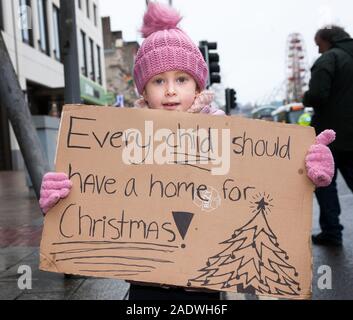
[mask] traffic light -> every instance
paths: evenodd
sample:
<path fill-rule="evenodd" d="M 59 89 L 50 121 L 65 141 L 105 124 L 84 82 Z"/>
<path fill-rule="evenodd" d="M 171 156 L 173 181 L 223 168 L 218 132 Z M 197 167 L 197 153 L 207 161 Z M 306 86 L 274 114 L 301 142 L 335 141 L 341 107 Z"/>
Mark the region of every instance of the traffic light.
<path fill-rule="evenodd" d="M 234 89 L 227 88 L 225 91 L 226 100 L 226 104 L 225 111 L 226 109 L 226 114 L 230 114 L 230 111 L 231 109 L 235 109 L 237 106 L 236 99 L 237 101 L 236 92 Z"/>
<path fill-rule="evenodd" d="M 215 52 L 210 52 L 210 50 L 216 50 L 217 48 L 217 42 L 200 41 L 199 46 L 199 48 L 205 60 L 208 67 L 209 73 L 207 84 L 207 87 L 211 86 L 214 83 L 221 83 L 220 69 L 219 60 L 219 54 Z"/>
<path fill-rule="evenodd" d="M 235 109 L 237 107 L 237 103 L 236 100 L 237 102 L 236 91 L 234 89 L 230 89 L 230 95 L 231 109 Z"/>

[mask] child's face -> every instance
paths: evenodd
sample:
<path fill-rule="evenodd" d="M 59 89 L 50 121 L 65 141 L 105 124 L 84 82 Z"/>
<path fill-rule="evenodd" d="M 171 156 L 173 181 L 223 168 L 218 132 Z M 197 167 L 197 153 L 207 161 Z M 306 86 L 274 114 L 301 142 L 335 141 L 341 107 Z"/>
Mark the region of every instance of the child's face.
<path fill-rule="evenodd" d="M 192 105 L 197 94 L 199 93 L 196 82 L 190 74 L 180 71 L 169 71 L 157 75 L 150 79 L 146 85 L 143 94 L 144 99 L 147 101 L 149 108 L 171 110 L 184 111 L 188 110 Z"/>

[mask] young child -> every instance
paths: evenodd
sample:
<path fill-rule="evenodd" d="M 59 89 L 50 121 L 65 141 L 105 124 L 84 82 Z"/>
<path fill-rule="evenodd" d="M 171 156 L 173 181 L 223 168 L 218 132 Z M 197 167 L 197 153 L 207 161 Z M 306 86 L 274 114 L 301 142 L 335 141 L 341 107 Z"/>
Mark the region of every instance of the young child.
<path fill-rule="evenodd" d="M 142 29 L 142 33 L 145 39 L 137 54 L 134 70 L 134 77 L 138 91 L 143 97 L 136 102 L 136 107 L 195 113 L 206 113 L 214 115 L 224 115 L 224 112 L 211 105 L 213 98 L 213 94 L 205 90 L 208 73 L 207 66 L 199 49 L 183 31 L 177 27 L 181 19 L 179 15 L 174 9 L 167 6 L 151 2 L 144 16 L 144 23 Z M 333 176 L 334 166 L 332 155 L 327 145 L 335 139 L 335 133 L 331 130 L 327 130 L 317 137 L 316 144 L 311 147 L 306 158 L 307 175 L 316 186 L 324 186 L 330 184 Z M 169 288 L 146 286 L 133 283 L 130 287 L 130 300 L 147 299 L 161 300 L 166 299 L 203 299 L 219 300 L 221 295 L 217 292 L 211 292 L 187 291 L 181 288 Z M 47 173 L 43 179 L 39 204 L 45 215 L 60 199 L 64 198 L 69 194 L 72 184 L 65 173 Z"/>

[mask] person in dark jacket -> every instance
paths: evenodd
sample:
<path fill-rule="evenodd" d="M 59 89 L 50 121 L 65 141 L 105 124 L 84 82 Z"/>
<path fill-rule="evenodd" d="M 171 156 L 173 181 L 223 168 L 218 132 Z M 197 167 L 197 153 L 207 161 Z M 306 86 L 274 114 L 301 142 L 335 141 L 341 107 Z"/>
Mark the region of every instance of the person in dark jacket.
<path fill-rule="evenodd" d="M 315 193 L 320 207 L 320 224 L 322 232 L 312 237 L 314 244 L 342 246 L 342 233 L 343 227 L 339 222 L 340 208 L 336 185 L 337 169 L 340 171 L 349 188 L 353 191 L 353 40 L 343 28 L 336 26 L 330 26 L 319 30 L 316 34 L 315 41 L 319 48 L 320 58 L 316 61 L 311 70 L 311 78 L 308 91 L 304 94 L 303 105 L 314 107 L 314 114 L 311 125 L 315 128 L 317 134 L 327 129 L 333 129 L 336 133 L 336 139 L 330 146 L 336 163 L 335 174 L 331 184 L 327 187 L 317 188 Z"/>

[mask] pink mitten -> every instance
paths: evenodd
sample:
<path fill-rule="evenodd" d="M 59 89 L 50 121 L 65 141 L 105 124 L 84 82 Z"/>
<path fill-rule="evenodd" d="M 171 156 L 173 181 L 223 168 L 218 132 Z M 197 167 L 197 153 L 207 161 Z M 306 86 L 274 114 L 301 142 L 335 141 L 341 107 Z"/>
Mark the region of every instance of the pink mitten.
<path fill-rule="evenodd" d="M 44 175 L 42 182 L 40 193 L 40 198 L 39 203 L 40 207 L 45 215 L 60 199 L 67 197 L 69 193 L 72 186 L 72 182 L 68 178 L 68 177 L 65 173 L 49 172 Z"/>
<path fill-rule="evenodd" d="M 197 95 L 193 104 L 187 111 L 187 112 L 192 113 L 199 113 L 203 110 L 204 110 L 203 113 L 210 113 L 206 111 L 205 107 L 210 105 L 212 102 L 214 98 L 214 93 L 210 91 L 206 90 L 205 90 L 203 91 Z"/>
<path fill-rule="evenodd" d="M 316 187 L 323 187 L 328 186 L 331 182 L 334 175 L 334 160 L 331 152 L 327 145 L 334 141 L 336 135 L 335 131 L 331 130 L 326 130 L 319 134 L 316 138 L 316 143 L 310 147 L 305 160 L 307 172 L 308 177 L 312 180 Z"/>

